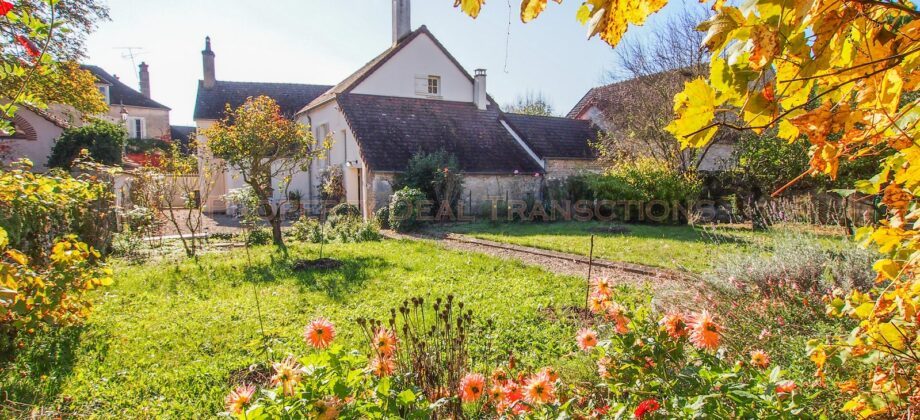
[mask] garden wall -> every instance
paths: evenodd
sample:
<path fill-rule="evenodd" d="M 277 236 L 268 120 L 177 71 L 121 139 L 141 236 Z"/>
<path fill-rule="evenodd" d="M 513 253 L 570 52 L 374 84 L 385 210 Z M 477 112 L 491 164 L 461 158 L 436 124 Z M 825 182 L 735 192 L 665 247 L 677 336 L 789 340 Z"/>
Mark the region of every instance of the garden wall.
<path fill-rule="evenodd" d="M 464 177 L 464 191 L 461 198 L 467 212 L 472 204 L 473 212 L 478 212 L 481 207 L 492 204 L 493 199 L 504 201 L 506 199 L 514 200 L 541 199 L 541 188 L 544 177 L 531 174 L 506 175 L 492 174 L 472 174 L 466 173 Z M 374 172 L 368 175 L 369 183 L 369 191 L 367 199 L 368 208 L 374 210 L 388 205 L 393 191 L 392 185 L 395 173 Z"/>

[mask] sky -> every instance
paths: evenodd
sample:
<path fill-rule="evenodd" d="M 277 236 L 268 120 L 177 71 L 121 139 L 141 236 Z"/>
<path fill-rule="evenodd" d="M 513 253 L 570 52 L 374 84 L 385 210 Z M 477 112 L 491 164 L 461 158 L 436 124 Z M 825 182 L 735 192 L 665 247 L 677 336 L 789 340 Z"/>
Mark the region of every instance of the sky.
<path fill-rule="evenodd" d="M 335 85 L 392 44 L 391 0 L 264 0 L 260 2 L 233 0 L 107 0 L 112 21 L 102 23 L 87 39 L 87 63 L 95 64 L 120 77 L 128 85 L 137 87 L 137 64 L 143 61 L 150 66 L 152 98 L 172 109 L 170 116 L 172 125 L 192 125 L 197 84 L 202 75 L 201 56 L 205 36 L 210 36 L 216 56 L 217 80 L 319 84 Z M 476 21 L 453 8 L 453 0 L 415 0 L 411 4 L 413 29 L 424 24 L 471 74 L 476 67 L 488 69 L 487 91 L 502 105 L 528 92 L 543 93 L 558 114 L 565 114 L 590 88 L 609 82 L 608 72 L 615 69 L 616 54 L 612 48 L 596 38 L 587 41 L 585 28 L 574 20 L 580 1 L 568 0 L 561 5 L 550 1 L 546 11 L 535 21 L 523 25 L 518 16 L 520 0 L 489 0 Z M 627 36 L 643 40 L 662 22 L 683 7 L 682 0 L 677 0 L 649 20 L 643 28 L 631 28 Z M 135 47 L 133 63 L 126 47 Z M 512 15 L 509 35 L 509 11 Z"/>

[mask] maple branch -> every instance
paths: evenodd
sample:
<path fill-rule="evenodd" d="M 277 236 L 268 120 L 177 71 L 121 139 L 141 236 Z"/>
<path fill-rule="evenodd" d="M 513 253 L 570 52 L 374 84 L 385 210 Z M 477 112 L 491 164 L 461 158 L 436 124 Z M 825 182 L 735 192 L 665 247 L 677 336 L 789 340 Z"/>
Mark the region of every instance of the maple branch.
<path fill-rule="evenodd" d="M 897 54 L 867 62 L 859 64 L 854 66 L 841 69 L 832 72 L 816 75 L 785 80 L 778 80 L 778 83 L 789 83 L 797 81 L 805 81 L 843 73 L 849 71 L 862 67 L 906 56 L 920 50 L 920 46 L 919 47 Z M 895 64 L 885 68 L 886 70 L 895 66 Z"/>
<path fill-rule="evenodd" d="M 776 198 L 780 195 L 786 190 L 791 187 L 805 177 L 816 171 L 812 168 L 810 168 L 804 172 L 775 191 L 770 194 L 771 198 Z"/>
<path fill-rule="evenodd" d="M 915 10 L 905 5 L 897 3 L 892 3 L 876 0 L 852 0 L 856 3 L 858 3 L 870 5 L 874 5 L 887 8 L 893 8 L 905 12 L 909 14 L 915 18 L 920 18 L 920 11 Z"/>

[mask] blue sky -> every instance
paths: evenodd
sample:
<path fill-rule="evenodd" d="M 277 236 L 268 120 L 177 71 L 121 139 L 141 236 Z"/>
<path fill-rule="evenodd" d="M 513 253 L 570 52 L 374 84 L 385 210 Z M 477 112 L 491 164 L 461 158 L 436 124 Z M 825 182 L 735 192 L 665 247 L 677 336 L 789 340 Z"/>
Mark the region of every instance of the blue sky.
<path fill-rule="evenodd" d="M 87 40 L 88 61 L 116 74 L 128 85 L 137 86 L 136 68 L 121 47 L 141 47 L 136 63 L 146 61 L 150 67 L 153 98 L 172 108 L 171 123 L 191 125 L 197 82 L 201 77 L 201 55 L 205 36 L 210 34 L 216 54 L 216 71 L 218 80 L 335 84 L 391 45 L 391 0 L 275 0 L 262 2 L 230 0 L 109 0 L 112 21 L 103 23 Z M 604 82 L 606 71 L 614 68 L 615 55 L 612 49 L 598 39 L 586 40 L 584 27 L 575 22 L 575 12 L 581 1 L 567 0 L 561 6 L 552 1 L 540 19 L 525 25 L 517 17 L 520 0 L 510 0 L 512 10 L 510 38 L 508 34 L 509 0 L 489 0 L 479 18 L 472 20 L 453 7 L 453 0 L 414 0 L 412 4 L 412 28 L 425 24 L 469 72 L 479 67 L 488 69 L 488 90 L 500 104 L 513 101 L 518 94 L 542 91 L 559 113 L 566 113 L 588 89 Z M 655 29 L 656 24 L 683 7 L 682 0 L 678 0 L 651 19 L 645 27 L 630 31 L 629 36 L 642 38 Z"/>

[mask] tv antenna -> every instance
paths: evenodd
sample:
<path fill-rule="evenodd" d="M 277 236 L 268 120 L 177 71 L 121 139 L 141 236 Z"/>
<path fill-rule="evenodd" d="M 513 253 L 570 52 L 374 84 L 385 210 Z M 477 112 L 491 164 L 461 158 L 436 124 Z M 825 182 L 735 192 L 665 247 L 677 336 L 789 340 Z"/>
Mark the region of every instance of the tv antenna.
<path fill-rule="evenodd" d="M 124 51 L 120 56 L 124 59 L 130 59 L 132 63 L 132 68 L 135 70 L 132 72 L 137 80 L 138 76 L 137 70 L 138 65 L 136 59 L 141 56 L 148 54 L 143 51 L 143 47 L 137 47 L 129 46 L 127 47 L 115 47 L 115 49 Z"/>

